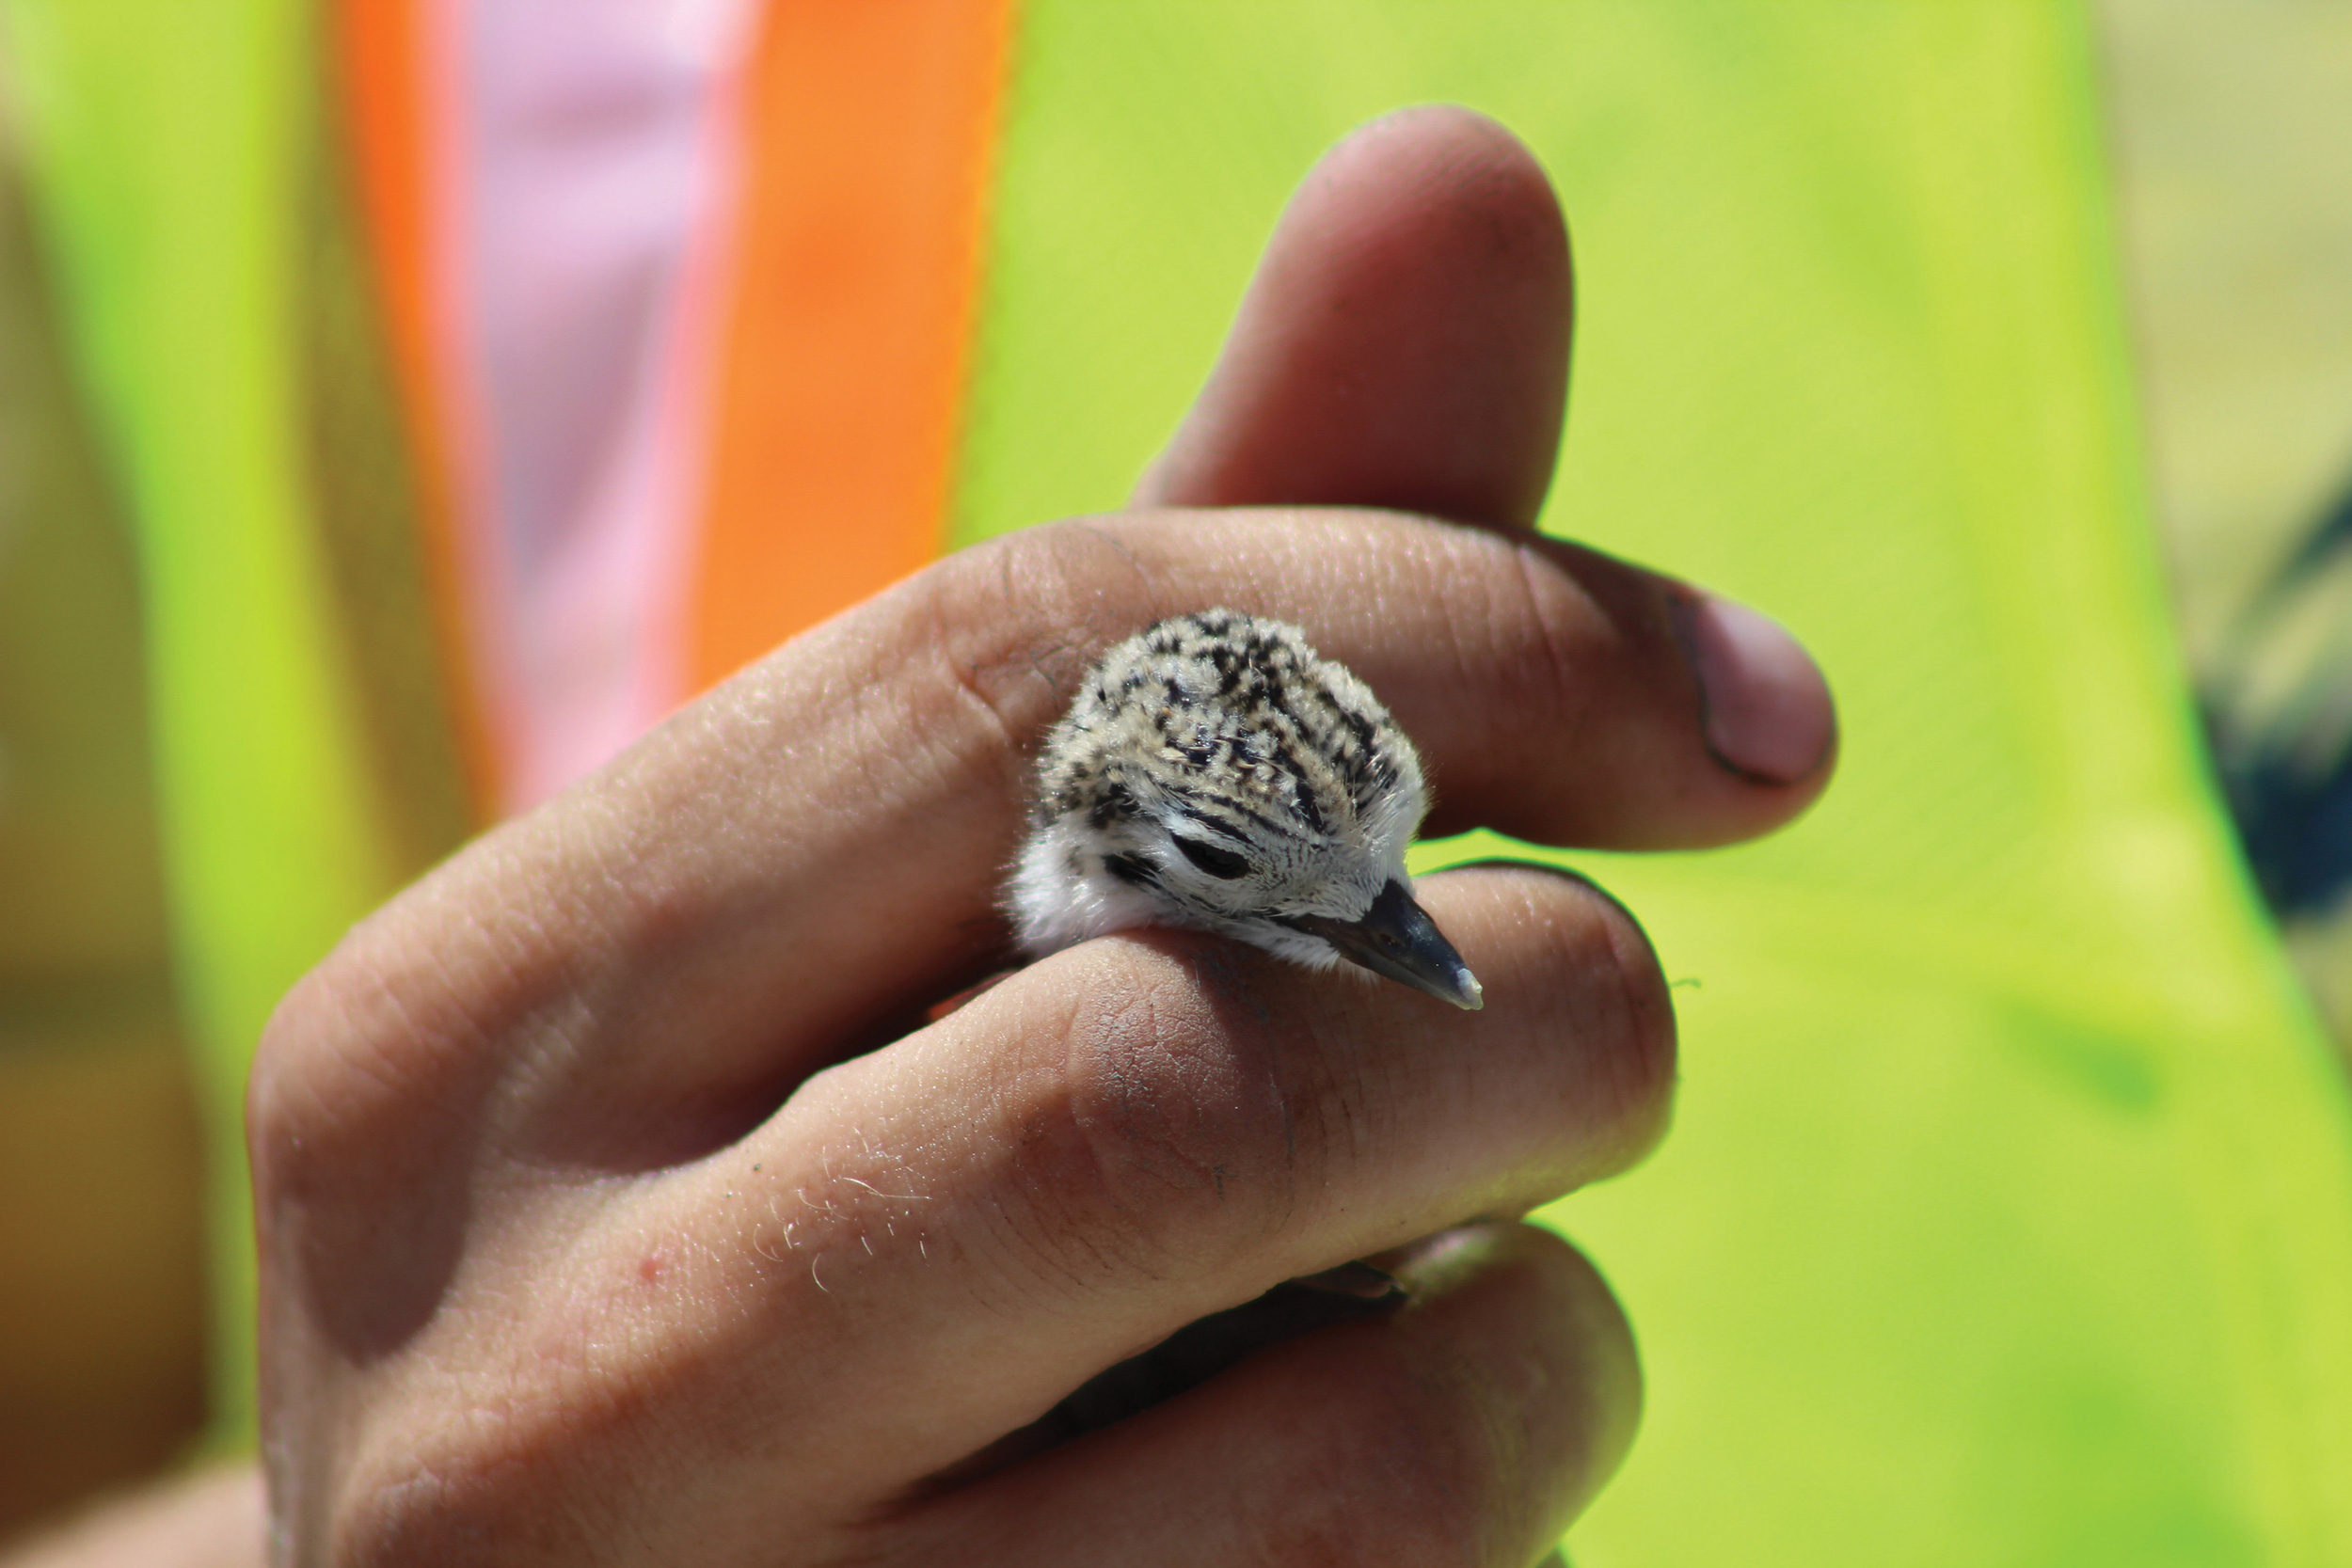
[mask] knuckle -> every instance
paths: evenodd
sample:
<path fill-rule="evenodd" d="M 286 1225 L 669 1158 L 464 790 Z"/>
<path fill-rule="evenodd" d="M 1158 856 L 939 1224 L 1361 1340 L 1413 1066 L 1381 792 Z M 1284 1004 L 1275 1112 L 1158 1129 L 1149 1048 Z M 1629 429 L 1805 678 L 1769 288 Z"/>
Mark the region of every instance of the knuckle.
<path fill-rule="evenodd" d="M 1238 1028 L 1194 970 L 1222 959 L 1195 950 L 1188 964 L 1162 953 L 1142 966 L 1128 962 L 1118 985 L 1087 988 L 1078 1012 L 1039 1069 L 1045 1082 L 1013 1133 L 1011 1190 L 1023 1195 L 1014 1228 L 1049 1272 L 1082 1284 L 1130 1276 L 1159 1278 L 1208 1268 L 1271 1235 L 1292 1212 L 1302 1176 L 1292 1094 L 1272 1042 L 1260 1030 Z"/>
<path fill-rule="evenodd" d="M 449 1089 L 446 1071 L 434 1071 L 447 1022 L 436 1022 L 429 992 L 415 984 L 414 958 L 372 926 L 363 926 L 292 989 L 275 1010 L 258 1044 L 247 1087 L 247 1127 L 259 1180 L 283 1185 L 329 1169 L 349 1169 L 403 1144 L 422 1105 Z"/>
<path fill-rule="evenodd" d="M 372 1099 L 361 1066 L 367 1027 L 363 991 L 347 949 L 340 949 L 296 983 L 274 1010 L 257 1044 L 246 1090 L 247 1135 L 257 1181 L 265 1196 L 274 1189 L 307 1190 L 320 1172 L 338 1166 Z"/>
<path fill-rule="evenodd" d="M 927 606 L 934 646 L 953 675 L 1016 737 L 1043 729 L 1059 712 L 1101 650 L 1155 617 L 1151 572 L 1106 521 L 1075 519 L 1025 529 L 952 556 L 932 569 Z"/>
<path fill-rule="evenodd" d="M 264 1293 L 282 1309 L 303 1314 L 339 1354 L 363 1357 L 381 1354 L 410 1338 L 437 1309 L 463 1243 L 469 1159 L 484 1066 L 447 1049 L 453 1028 L 437 988 L 415 970 L 418 956 L 398 936 L 373 923 L 362 927 L 280 1003 L 259 1043 L 246 1092 L 246 1120 Z"/>

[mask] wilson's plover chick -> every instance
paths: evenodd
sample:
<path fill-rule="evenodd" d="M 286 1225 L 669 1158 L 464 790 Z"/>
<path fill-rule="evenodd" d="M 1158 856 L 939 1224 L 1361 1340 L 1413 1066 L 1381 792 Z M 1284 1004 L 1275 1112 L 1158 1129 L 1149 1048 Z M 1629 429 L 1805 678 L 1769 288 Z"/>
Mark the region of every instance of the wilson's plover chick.
<path fill-rule="evenodd" d="M 1035 820 L 1009 891 L 1022 945 L 1034 958 L 1108 932 L 1156 923 L 1223 933 L 1310 968 L 1330 969 L 1341 958 L 1468 1010 L 1483 1006 L 1481 985 L 1411 894 L 1404 855 L 1429 801 L 1418 753 L 1368 687 L 1341 664 L 1318 657 L 1298 627 L 1223 609 L 1167 618 L 1110 650 L 1089 673 L 1044 747 Z"/>

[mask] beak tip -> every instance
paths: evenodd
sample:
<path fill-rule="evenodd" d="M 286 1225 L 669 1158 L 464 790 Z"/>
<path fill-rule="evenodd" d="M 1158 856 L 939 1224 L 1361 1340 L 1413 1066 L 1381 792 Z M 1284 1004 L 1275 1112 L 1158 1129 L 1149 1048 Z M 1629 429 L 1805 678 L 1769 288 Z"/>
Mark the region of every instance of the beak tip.
<path fill-rule="evenodd" d="M 1340 958 L 1466 1011 L 1483 1010 L 1483 987 L 1425 911 L 1415 903 L 1402 881 L 1391 879 L 1362 919 L 1352 921 L 1315 916 L 1292 916 L 1284 923 L 1325 941 Z"/>

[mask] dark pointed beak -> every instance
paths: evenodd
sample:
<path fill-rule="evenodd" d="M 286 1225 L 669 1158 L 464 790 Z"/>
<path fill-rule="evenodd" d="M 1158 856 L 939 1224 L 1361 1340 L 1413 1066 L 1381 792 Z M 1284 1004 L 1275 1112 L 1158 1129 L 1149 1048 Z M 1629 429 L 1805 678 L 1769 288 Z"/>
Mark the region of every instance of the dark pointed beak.
<path fill-rule="evenodd" d="M 1362 919 L 1351 923 L 1317 916 L 1295 917 L 1287 924 L 1328 942 L 1344 958 L 1465 1010 L 1483 1008 L 1483 990 L 1457 952 L 1399 881 L 1391 879 Z"/>

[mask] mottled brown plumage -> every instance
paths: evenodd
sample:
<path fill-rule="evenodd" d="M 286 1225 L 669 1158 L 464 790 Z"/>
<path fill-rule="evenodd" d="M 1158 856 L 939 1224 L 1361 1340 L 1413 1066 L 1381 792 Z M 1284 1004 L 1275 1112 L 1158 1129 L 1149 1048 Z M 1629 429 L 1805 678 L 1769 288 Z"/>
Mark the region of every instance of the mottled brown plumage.
<path fill-rule="evenodd" d="M 1418 754 L 1369 688 L 1343 666 L 1317 655 L 1298 627 L 1223 609 L 1166 619 L 1110 650 L 1089 674 L 1044 747 L 1035 822 L 1009 895 L 1025 949 L 1038 956 L 1109 931 L 1155 923 L 1222 932 L 1309 967 L 1327 968 L 1343 957 L 1466 1008 L 1481 1005 L 1477 981 L 1411 897 L 1403 856 L 1429 803 Z"/>

